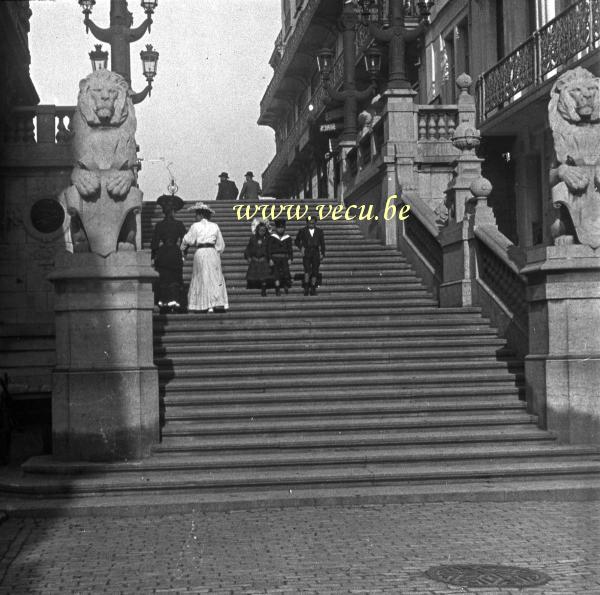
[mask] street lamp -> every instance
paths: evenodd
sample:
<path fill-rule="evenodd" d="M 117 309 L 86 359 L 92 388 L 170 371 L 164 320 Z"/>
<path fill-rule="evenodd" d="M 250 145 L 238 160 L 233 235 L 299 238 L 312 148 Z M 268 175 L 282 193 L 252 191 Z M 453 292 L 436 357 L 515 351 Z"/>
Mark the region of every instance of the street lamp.
<path fill-rule="evenodd" d="M 140 55 L 143 66 L 143 73 L 150 87 L 157 72 L 157 65 L 159 54 L 150 44 L 146 45 L 146 50 L 141 50 Z"/>
<path fill-rule="evenodd" d="M 322 78 L 326 81 L 329 80 L 330 75 L 333 62 L 334 53 L 331 49 L 327 48 L 322 48 L 317 55 L 317 66 Z"/>
<path fill-rule="evenodd" d="M 317 64 L 324 89 L 331 99 L 343 103 L 344 123 L 341 139 L 349 144 L 356 142 L 357 128 L 357 113 L 358 103 L 372 97 L 375 91 L 374 78 L 381 65 L 381 59 L 375 48 L 365 57 L 368 71 L 373 81 L 369 87 L 360 91 L 356 87 L 355 77 L 356 59 L 356 48 L 355 44 L 356 32 L 359 17 L 351 3 L 345 3 L 340 20 L 340 26 L 342 30 L 343 42 L 343 53 L 344 73 L 342 90 L 339 91 L 331 86 L 329 81 L 331 73 L 334 54 L 332 50 L 325 48 L 319 51 L 317 55 Z"/>
<path fill-rule="evenodd" d="M 141 5 L 150 21 L 148 27 L 148 31 L 151 32 L 151 16 L 156 8 L 159 0 L 141 0 Z"/>
<path fill-rule="evenodd" d="M 108 52 L 102 50 L 102 44 L 95 44 L 95 50 L 89 52 L 89 56 L 92 64 L 93 71 L 99 70 L 103 70 L 107 69 L 108 59 Z"/>
<path fill-rule="evenodd" d="M 380 24 L 376 24 L 369 19 L 370 14 L 371 0 L 359 0 L 361 7 L 362 24 L 367 27 L 371 35 L 379 42 L 388 45 L 389 50 L 389 67 L 388 88 L 410 89 L 411 85 L 406 76 L 405 65 L 405 47 L 407 42 L 415 39 L 423 31 L 422 27 L 409 35 L 406 30 L 405 20 L 407 5 L 404 0 L 389 0 L 389 28 Z M 428 21 L 430 10 L 434 3 L 434 0 L 425 0 L 417 3 L 421 25 L 425 26 Z"/>
<path fill-rule="evenodd" d="M 380 71 L 382 58 L 381 52 L 376 46 L 371 46 L 365 50 L 364 55 L 364 60 L 365 68 L 371 77 L 372 80 L 374 80 Z"/>
<path fill-rule="evenodd" d="M 84 21 L 86 22 L 86 33 L 89 33 L 89 29 L 87 23 L 87 21 L 95 3 L 95 0 L 79 0 L 79 4 L 85 17 Z"/>
<path fill-rule="evenodd" d="M 131 84 L 130 48 L 131 44 L 141 39 L 150 28 L 152 21 L 152 15 L 158 4 L 158 0 L 141 0 L 141 5 L 147 15 L 145 21 L 136 28 L 132 28 L 132 16 L 128 9 L 127 0 L 110 0 L 110 26 L 106 28 L 99 28 L 89 17 L 96 0 L 78 0 L 85 16 L 86 31 L 91 32 L 99 41 L 110 44 L 111 70 L 119 74 Z M 150 47 L 142 55 L 144 74 L 149 83 L 145 90 L 140 93 L 132 93 L 132 99 L 134 103 L 139 103 L 149 94 L 152 81 L 156 73 L 156 63 L 158 59 L 158 53 Z"/>

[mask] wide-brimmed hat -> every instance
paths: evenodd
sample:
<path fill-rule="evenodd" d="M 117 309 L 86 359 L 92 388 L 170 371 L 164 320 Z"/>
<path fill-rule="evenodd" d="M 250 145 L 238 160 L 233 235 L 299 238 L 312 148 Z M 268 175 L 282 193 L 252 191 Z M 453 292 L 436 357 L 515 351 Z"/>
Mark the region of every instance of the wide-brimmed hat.
<path fill-rule="evenodd" d="M 259 217 L 255 217 L 252 222 L 251 225 L 251 230 L 254 235 L 259 226 L 265 226 L 268 232 L 272 231 L 271 230 L 271 223 L 268 219 Z"/>
<path fill-rule="evenodd" d="M 205 203 L 203 202 L 197 202 L 192 206 L 188 207 L 187 211 L 202 211 L 210 213 L 212 216 L 216 212 Z"/>
<path fill-rule="evenodd" d="M 175 195 L 165 195 L 160 196 L 156 202 L 161 208 L 165 208 L 169 204 L 175 212 L 183 208 L 185 202 L 181 198 Z"/>
<path fill-rule="evenodd" d="M 220 179 L 221 178 L 223 177 L 228 178 L 228 173 L 226 172 L 221 172 L 219 175 Z"/>
<path fill-rule="evenodd" d="M 249 172 L 246 172 L 245 176 L 255 177 L 254 176 L 254 175 L 252 171 L 247 171 Z"/>

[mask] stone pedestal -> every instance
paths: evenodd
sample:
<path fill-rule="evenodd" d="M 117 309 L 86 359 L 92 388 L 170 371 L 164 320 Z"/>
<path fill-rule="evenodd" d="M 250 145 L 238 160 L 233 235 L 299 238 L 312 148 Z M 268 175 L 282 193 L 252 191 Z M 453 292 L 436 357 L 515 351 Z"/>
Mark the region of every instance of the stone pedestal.
<path fill-rule="evenodd" d="M 150 265 L 150 253 L 146 251 L 115 252 L 105 259 L 92 253 L 62 254 L 57 257 L 56 269 L 49 277 L 55 288 L 56 337 L 57 364 L 53 376 L 52 412 L 53 454 L 59 458 L 83 461 L 113 461 L 139 459 L 149 455 L 151 446 L 159 441 L 159 411 L 158 376 L 153 361 L 153 341 L 152 318 L 153 300 L 152 281 L 157 275 Z"/>
<path fill-rule="evenodd" d="M 600 445 L 600 252 L 582 244 L 531 249 L 528 253 L 527 265 L 522 271 L 528 278 L 529 324 L 530 349 L 526 361 L 527 400 L 531 411 L 539 416 L 541 426 L 554 432 L 562 442 Z"/>

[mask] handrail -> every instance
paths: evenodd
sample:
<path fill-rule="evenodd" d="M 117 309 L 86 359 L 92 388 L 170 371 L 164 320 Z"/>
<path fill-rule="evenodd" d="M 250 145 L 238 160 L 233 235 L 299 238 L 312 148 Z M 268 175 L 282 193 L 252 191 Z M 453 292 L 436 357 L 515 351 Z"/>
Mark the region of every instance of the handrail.
<path fill-rule="evenodd" d="M 516 246 L 494 226 L 489 225 L 477 226 L 474 229 L 475 236 L 491 250 L 511 271 L 520 277 L 525 283 L 525 279 L 520 272 L 520 267 L 525 263 L 520 261 L 519 266 L 508 256 L 508 250 L 512 247 L 516 248 Z"/>
<path fill-rule="evenodd" d="M 410 216 L 415 216 L 433 237 L 437 239 L 439 235 L 439 229 L 436 223 L 436 217 L 434 212 L 428 207 L 424 201 L 420 200 L 412 200 L 408 195 L 401 193 L 399 197 L 403 202 L 411 207 Z"/>

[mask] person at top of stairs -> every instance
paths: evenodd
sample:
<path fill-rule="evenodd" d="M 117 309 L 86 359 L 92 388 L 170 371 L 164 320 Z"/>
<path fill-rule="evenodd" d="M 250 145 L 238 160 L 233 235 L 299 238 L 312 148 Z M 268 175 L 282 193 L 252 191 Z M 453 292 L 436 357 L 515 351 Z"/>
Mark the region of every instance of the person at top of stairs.
<path fill-rule="evenodd" d="M 218 185 L 219 189 L 215 200 L 236 200 L 238 193 L 238 189 L 234 181 L 228 179 L 228 172 L 223 172 L 219 175 L 220 181 Z"/>
<path fill-rule="evenodd" d="M 305 227 L 299 230 L 295 240 L 296 245 L 303 255 L 304 279 L 304 295 L 316 295 L 316 289 L 319 277 L 319 272 L 320 264 L 325 255 L 325 243 L 324 234 L 322 230 L 316 226 L 316 218 L 313 216 L 308 216 Z"/>
<path fill-rule="evenodd" d="M 183 223 L 175 219 L 174 213 L 182 208 L 184 204 L 180 197 L 173 195 L 163 195 L 156 201 L 163 211 L 164 219 L 156 224 L 153 233 L 151 245 L 151 255 L 155 268 L 159 274 L 156 295 L 158 307 L 162 310 L 177 311 L 181 306 L 181 296 L 183 284 L 183 269 L 182 254 L 180 248 L 181 241 L 186 234 L 186 229 Z"/>
<path fill-rule="evenodd" d="M 203 202 L 199 202 L 188 209 L 195 211 L 196 219 L 183 239 L 182 246 L 184 257 L 190 247 L 195 247 L 196 251 L 194 255 L 192 275 L 188 296 L 188 307 L 190 311 L 212 312 L 227 310 L 229 306 L 226 286 L 222 271 L 220 255 L 226 248 L 219 226 L 209 220 L 215 212 Z"/>
<path fill-rule="evenodd" d="M 248 290 L 249 289 L 260 287 L 262 296 L 265 297 L 266 293 L 267 284 L 272 281 L 268 250 L 269 240 L 269 232 L 266 221 L 260 220 L 256 223 L 256 227 L 253 221 L 254 233 L 250 238 L 247 246 L 244 252 L 244 256 L 248 264 L 248 268 L 246 276 Z"/>
<path fill-rule="evenodd" d="M 268 250 L 269 262 L 273 270 L 273 275 L 275 282 L 275 290 L 278 297 L 281 293 L 281 287 L 283 287 L 286 295 L 291 285 L 291 277 L 289 265 L 290 261 L 293 261 L 293 246 L 291 237 L 285 232 L 286 226 L 286 221 L 282 218 L 274 220 L 275 231 L 271 233 L 268 244 Z"/>
<path fill-rule="evenodd" d="M 245 200 L 254 201 L 259 200 L 259 198 L 262 194 L 262 190 L 258 182 L 253 179 L 253 171 L 248 171 L 245 175 L 245 181 L 240 192 L 239 196 L 239 200 Z"/>

